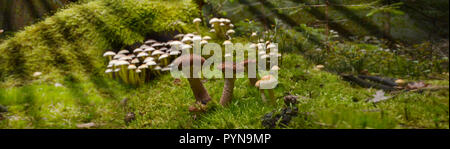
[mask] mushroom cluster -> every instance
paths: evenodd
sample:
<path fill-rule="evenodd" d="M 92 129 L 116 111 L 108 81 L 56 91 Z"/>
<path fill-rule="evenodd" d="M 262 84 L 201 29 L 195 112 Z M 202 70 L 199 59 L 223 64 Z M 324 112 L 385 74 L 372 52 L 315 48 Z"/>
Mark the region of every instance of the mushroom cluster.
<path fill-rule="evenodd" d="M 108 58 L 109 62 L 107 68 L 105 72 L 109 77 L 123 81 L 125 83 L 133 85 L 139 85 L 143 84 L 148 81 L 152 78 L 159 75 L 164 72 L 171 70 L 171 61 L 178 57 L 181 53 L 180 48 L 176 48 L 182 44 L 178 41 L 160 42 L 155 40 L 151 39 L 146 41 L 142 46 L 133 50 L 121 50 L 117 52 L 109 51 L 105 52 L 103 56 Z"/>
<path fill-rule="evenodd" d="M 209 21 L 209 25 L 210 23 L 212 29 L 209 31 L 216 34 L 218 38 L 222 39 L 226 39 L 230 40 L 231 39 L 231 35 L 235 33 L 234 29 L 233 31 L 234 26 L 231 22 L 231 20 L 224 18 L 213 18 Z"/>

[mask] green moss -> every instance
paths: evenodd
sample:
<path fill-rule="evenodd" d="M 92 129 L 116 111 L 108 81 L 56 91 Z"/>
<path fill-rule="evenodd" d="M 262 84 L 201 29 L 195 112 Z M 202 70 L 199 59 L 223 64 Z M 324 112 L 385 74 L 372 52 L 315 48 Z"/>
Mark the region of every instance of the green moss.
<path fill-rule="evenodd" d="M 55 87 L 52 83 L 42 82 L 35 82 L 29 85 L 21 87 L 0 88 L 0 103 L 8 108 L 9 112 L 3 115 L 8 118 L 0 122 L 0 128 L 76 128 L 76 124 L 94 122 L 98 128 L 197 128 L 201 129 L 210 128 L 242 128 L 246 129 L 263 128 L 261 121 L 262 115 L 284 106 L 283 96 L 288 93 L 301 96 L 298 106 L 299 116 L 293 118 L 288 128 L 302 129 L 319 128 L 442 128 L 448 129 L 448 116 L 449 96 L 448 91 L 444 90 L 435 92 L 426 91 L 422 93 L 406 92 L 395 95 L 386 94 L 393 97 L 385 101 L 375 104 L 366 102 L 376 91 L 375 89 L 366 89 L 355 86 L 343 81 L 337 76 L 327 72 L 311 69 L 315 66 L 297 54 L 285 54 L 280 72 L 280 81 L 275 91 L 277 101 L 276 105 L 265 104 L 260 98 L 258 90 L 249 86 L 248 79 L 236 79 L 233 100 L 228 108 L 220 106 L 219 101 L 224 81 L 220 79 L 210 79 L 205 84 L 213 100 L 209 103 L 208 111 L 194 118 L 193 114 L 188 112 L 188 107 L 195 101 L 187 80 L 183 78 L 179 84 L 174 84 L 174 78 L 167 74 L 153 80 L 149 83 L 138 88 L 128 87 L 105 77 L 93 77 L 86 81 L 80 80 L 70 75 L 65 76 L 61 83 L 64 87 Z M 136 119 L 127 125 L 123 120 L 127 111 L 136 113 Z M 435 85 L 449 85 L 448 81 L 426 81 Z M 124 106 L 120 102 L 123 98 L 128 98 L 128 103 Z"/>
<path fill-rule="evenodd" d="M 100 55 L 105 51 L 109 49 L 119 50 L 124 47 L 138 42 L 142 42 L 146 37 L 150 37 L 154 34 L 176 32 L 184 32 L 193 28 L 188 25 L 198 12 L 194 4 L 187 1 L 163 1 L 147 0 L 143 1 L 139 0 L 95 0 L 84 3 L 71 5 L 42 21 L 27 27 L 2 43 L 0 47 L 0 80 L 3 86 L 12 86 L 27 83 L 33 80 L 32 75 L 35 71 L 43 72 L 45 80 L 61 80 L 62 76 L 72 74 L 77 77 L 86 79 L 89 75 L 95 75 L 103 71 L 103 66 L 104 60 Z"/>

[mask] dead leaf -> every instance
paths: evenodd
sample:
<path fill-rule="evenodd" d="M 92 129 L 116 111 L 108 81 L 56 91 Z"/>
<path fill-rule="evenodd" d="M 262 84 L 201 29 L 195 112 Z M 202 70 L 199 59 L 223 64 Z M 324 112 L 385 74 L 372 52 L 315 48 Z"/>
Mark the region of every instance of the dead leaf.
<path fill-rule="evenodd" d="M 374 98 L 367 100 L 370 102 L 377 103 L 388 99 L 392 97 L 388 96 L 385 96 L 385 92 L 382 90 L 378 90 L 373 96 Z"/>
<path fill-rule="evenodd" d="M 427 84 L 421 81 L 422 82 L 416 82 L 410 83 L 405 87 L 410 90 L 411 90 L 424 88 L 429 86 L 429 84 Z"/>
<path fill-rule="evenodd" d="M 86 129 L 88 129 L 96 126 L 96 124 L 92 122 L 88 123 L 80 124 L 77 124 L 77 128 Z"/>

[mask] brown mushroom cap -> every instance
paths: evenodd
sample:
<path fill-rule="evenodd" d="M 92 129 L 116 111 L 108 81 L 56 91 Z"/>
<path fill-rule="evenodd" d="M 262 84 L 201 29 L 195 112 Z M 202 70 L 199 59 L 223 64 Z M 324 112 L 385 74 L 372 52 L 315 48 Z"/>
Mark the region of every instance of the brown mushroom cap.
<path fill-rule="evenodd" d="M 190 66 L 192 66 L 195 60 L 196 61 L 201 61 L 201 63 L 202 65 L 205 61 L 206 60 L 202 57 L 198 55 L 192 54 L 187 54 L 183 55 L 177 58 L 174 62 L 174 64 L 177 64 L 177 66 L 180 70 L 181 68 L 183 63 L 188 63 L 189 61 Z"/>

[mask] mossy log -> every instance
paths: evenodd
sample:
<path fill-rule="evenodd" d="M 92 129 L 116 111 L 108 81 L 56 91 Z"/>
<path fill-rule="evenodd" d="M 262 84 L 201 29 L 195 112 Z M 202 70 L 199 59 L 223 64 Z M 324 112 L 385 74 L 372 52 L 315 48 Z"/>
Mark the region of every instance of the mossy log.
<path fill-rule="evenodd" d="M 27 27 L 23 30 L 16 33 L 11 37 L 0 44 L 0 85 L 18 85 L 26 83 L 35 79 L 32 75 L 35 72 L 42 72 L 43 76 L 39 77 L 46 80 L 61 79 L 69 75 L 79 78 L 88 78 L 92 75 L 102 74 L 105 69 L 105 60 L 102 56 L 102 53 L 107 50 L 118 50 L 134 44 L 137 42 L 142 42 L 147 38 L 154 38 L 160 36 L 170 36 L 178 32 L 191 32 L 194 27 L 190 25 L 192 20 L 199 15 L 196 5 L 192 2 L 179 0 L 171 1 L 129 0 L 95 0 L 77 4 L 79 3 L 72 4 L 50 16 L 42 21 Z"/>

